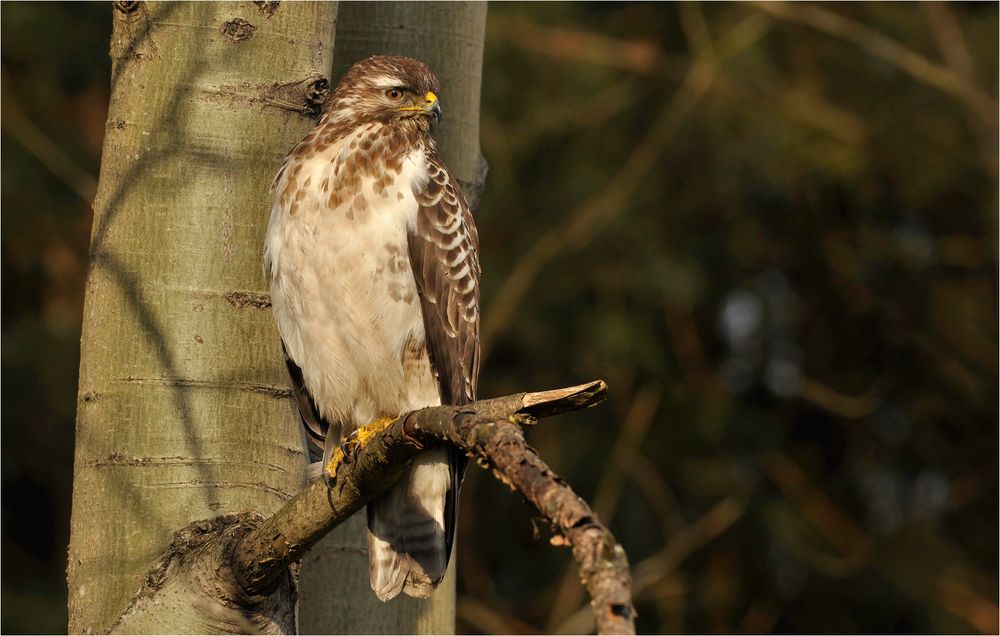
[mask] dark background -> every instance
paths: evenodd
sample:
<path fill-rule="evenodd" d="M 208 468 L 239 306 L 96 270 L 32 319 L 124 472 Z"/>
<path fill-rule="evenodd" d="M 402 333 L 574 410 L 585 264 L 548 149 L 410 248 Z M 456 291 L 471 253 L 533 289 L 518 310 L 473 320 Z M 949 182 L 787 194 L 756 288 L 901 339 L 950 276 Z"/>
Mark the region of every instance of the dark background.
<path fill-rule="evenodd" d="M 989 632 L 998 630 L 997 4 L 797 4 L 781 7 L 723 4 L 497 4 L 490 7 L 483 78 L 482 142 L 491 170 L 479 219 L 484 277 L 484 396 L 607 379 L 612 397 L 598 409 L 544 423 L 528 433 L 531 443 L 609 522 L 633 562 L 640 631 L 648 632 Z M 2 3 L 2 631 L 65 632 L 65 581 L 80 320 L 91 216 L 109 90 L 111 5 Z M 547 529 L 536 530 L 523 502 L 479 470 L 471 472 L 464 491 L 459 562 L 459 631 L 529 632 L 589 628 L 566 619 L 584 604 L 567 551 L 549 547 Z"/>

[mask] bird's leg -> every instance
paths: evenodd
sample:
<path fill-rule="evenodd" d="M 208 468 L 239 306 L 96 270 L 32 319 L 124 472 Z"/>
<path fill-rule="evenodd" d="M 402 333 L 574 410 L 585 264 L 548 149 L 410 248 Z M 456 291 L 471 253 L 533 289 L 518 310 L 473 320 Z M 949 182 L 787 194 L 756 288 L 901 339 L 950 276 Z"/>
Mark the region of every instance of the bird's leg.
<path fill-rule="evenodd" d="M 358 444 L 364 445 L 373 437 L 384 430 L 398 418 L 394 416 L 383 416 L 371 423 L 356 429 L 351 437 L 356 437 L 355 447 Z"/>

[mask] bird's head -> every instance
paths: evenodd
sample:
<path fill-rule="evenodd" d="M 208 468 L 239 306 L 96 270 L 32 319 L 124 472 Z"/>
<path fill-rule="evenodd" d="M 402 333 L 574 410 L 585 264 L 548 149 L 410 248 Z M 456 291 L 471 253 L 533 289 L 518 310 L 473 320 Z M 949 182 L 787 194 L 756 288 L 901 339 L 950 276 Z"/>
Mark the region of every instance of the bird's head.
<path fill-rule="evenodd" d="M 333 119 L 364 123 L 379 122 L 384 124 L 399 123 L 416 126 L 421 129 L 429 130 L 431 122 L 437 123 L 441 117 L 441 108 L 438 98 L 440 89 L 436 78 L 426 65 L 412 58 L 393 56 L 373 56 L 356 63 L 345 73 L 326 106 L 324 116 Z"/>

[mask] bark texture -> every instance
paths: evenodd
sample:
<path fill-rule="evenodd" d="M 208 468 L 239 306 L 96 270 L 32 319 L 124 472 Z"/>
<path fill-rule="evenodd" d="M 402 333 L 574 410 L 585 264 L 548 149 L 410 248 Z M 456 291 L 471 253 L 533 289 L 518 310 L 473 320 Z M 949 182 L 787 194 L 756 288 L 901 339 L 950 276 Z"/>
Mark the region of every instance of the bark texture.
<path fill-rule="evenodd" d="M 445 114 L 436 132 L 440 151 L 453 175 L 461 181 L 474 210 L 487 173 L 479 143 L 479 107 L 486 10 L 485 2 L 348 2 L 340 6 L 332 76 L 334 84 L 353 63 L 374 54 L 404 55 L 424 61 L 436 74 L 442 86 L 441 102 Z M 403 595 L 383 605 L 373 594 L 357 594 L 358 590 L 370 591 L 365 521 L 363 510 L 335 529 L 304 556 L 300 581 L 300 627 L 303 633 L 322 633 L 335 629 L 348 633 L 449 633 L 454 631 L 455 583 L 455 558 L 445 578 L 429 600 L 412 599 Z"/>
<path fill-rule="evenodd" d="M 631 577 L 625 552 L 582 499 L 538 457 L 537 453 L 526 444 L 519 424 L 533 424 L 536 418 L 591 406 L 604 400 L 607 385 L 600 381 L 567 389 L 516 395 L 460 407 L 434 407 L 405 415 L 389 425 L 360 430 L 357 440 L 348 446 L 348 454 L 336 451 L 327 469 L 332 485 L 315 482 L 261 526 L 249 533 L 236 549 L 234 571 L 249 594 L 272 587 L 290 564 L 334 526 L 366 502 L 391 487 L 406 466 L 406 460 L 426 448 L 446 441 L 463 449 L 514 491 L 523 495 L 554 531 L 553 545 L 571 545 L 582 581 L 590 595 L 599 634 L 635 634 L 635 611 L 631 599 Z"/>
<path fill-rule="evenodd" d="M 531 424 L 539 417 L 594 406 L 606 397 L 606 386 L 601 380 L 593 383 L 552 391 L 520 394 L 476 402 L 470 405 L 434 407 L 406 414 L 387 424 L 363 427 L 345 445 L 348 455 L 338 448 L 325 469 L 330 482 L 315 481 L 243 541 L 237 553 L 236 571 L 244 588 L 253 593 L 269 588 L 286 567 L 296 561 L 325 534 L 342 523 L 368 501 L 380 495 L 394 484 L 407 467 L 408 460 L 426 448 L 447 441 L 455 444 L 475 458 L 491 460 L 496 458 L 504 466 L 525 461 L 524 457 L 534 451 L 500 457 L 488 454 L 480 444 L 484 435 L 492 435 L 497 420 Z M 532 489 L 526 488 L 521 492 L 527 496 Z M 510 485 L 505 476 L 497 475 Z M 475 428 L 484 423 L 486 428 Z"/>
<path fill-rule="evenodd" d="M 300 490 L 304 480 L 304 448 L 272 319 L 252 298 L 267 298 L 259 261 L 269 205 L 267 189 L 284 153 L 314 125 L 310 118 L 328 89 L 337 5 L 321 3 L 170 3 L 116 2 L 114 8 L 112 91 L 94 220 L 84 315 L 76 438 L 75 475 L 68 576 L 70 633 L 107 631 L 142 584 L 148 567 L 191 521 L 251 510 L 270 515 Z M 147 622 L 118 627 L 125 631 L 214 631 L 214 622 Z M 166 562 L 165 570 L 184 565 L 176 559 Z"/>
<path fill-rule="evenodd" d="M 120 617 L 113 623 L 110 632 L 116 634 L 192 633 L 296 634 L 295 610 L 297 598 L 293 571 L 287 569 L 263 594 L 248 594 L 238 585 L 230 570 L 234 549 L 244 537 L 261 523 L 262 517 L 253 513 L 240 513 L 191 523 L 175 533 L 168 549 L 146 574 L 144 583 Z"/>
<path fill-rule="evenodd" d="M 631 601 L 631 578 L 625 553 L 591 510 L 525 443 L 520 425 L 534 423 L 538 417 L 593 405 L 603 400 L 607 389 L 602 381 L 567 389 L 506 397 L 458 407 L 432 407 L 404 415 L 391 423 L 364 426 L 345 448 L 337 451 L 326 469 L 331 482 L 315 481 L 267 520 L 254 515 L 234 515 L 196 523 L 178 533 L 165 555 L 150 569 L 146 583 L 115 626 L 117 632 L 141 632 L 151 617 L 166 616 L 175 630 L 194 625 L 211 625 L 214 631 L 249 631 L 286 634 L 291 621 L 288 599 L 295 595 L 292 567 L 322 537 L 392 485 L 415 454 L 446 441 L 460 447 L 526 499 L 554 530 L 553 545 L 571 545 L 583 582 L 590 593 L 599 634 L 633 634 L 635 614 Z"/>

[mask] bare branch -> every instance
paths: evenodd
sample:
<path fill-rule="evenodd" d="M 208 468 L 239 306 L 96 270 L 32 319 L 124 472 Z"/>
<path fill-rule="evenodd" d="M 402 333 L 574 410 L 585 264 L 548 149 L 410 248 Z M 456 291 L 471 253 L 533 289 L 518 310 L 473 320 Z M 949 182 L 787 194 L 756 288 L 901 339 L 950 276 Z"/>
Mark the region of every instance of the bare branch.
<path fill-rule="evenodd" d="M 577 562 L 580 576 L 591 597 L 591 606 L 598 634 L 635 634 L 635 611 L 631 601 L 631 577 L 625 553 L 608 530 L 599 522 L 589 506 L 558 478 L 525 442 L 519 428 L 505 421 L 497 421 L 475 432 L 476 454 L 488 463 L 498 478 L 523 495 L 546 519 L 557 533 L 552 541 L 554 545 L 570 544 Z"/>
<path fill-rule="evenodd" d="M 605 399 L 606 385 L 600 381 L 558 390 L 519 394 L 486 400 L 462 407 L 443 406 L 424 409 L 387 422 L 378 422 L 361 428 L 345 447 L 337 451 L 326 468 L 330 485 L 321 480 L 314 482 L 259 527 L 249 532 L 235 549 L 233 571 L 246 595 L 266 593 L 312 545 L 369 501 L 385 492 L 405 470 L 409 459 L 426 448 L 447 441 L 463 449 L 514 490 L 520 492 L 550 524 L 555 534 L 553 544 L 571 546 L 582 578 L 592 598 L 596 624 L 601 633 L 634 633 L 634 612 L 630 592 L 631 580 L 625 553 L 587 505 L 528 447 L 518 424 L 531 424 L 538 418 L 594 405 Z"/>
<path fill-rule="evenodd" d="M 663 389 L 655 386 L 647 386 L 638 390 L 612 449 L 595 493 L 592 506 L 598 516 L 610 523 L 614 519 L 630 466 L 634 464 L 643 440 L 659 405 Z M 572 566 L 567 566 L 551 609 L 546 631 L 551 631 L 581 603 L 583 591 L 579 586 Z"/>
<path fill-rule="evenodd" d="M 526 445 L 520 424 L 534 424 L 538 418 L 596 405 L 605 399 L 608 387 L 602 380 L 550 391 L 515 394 L 462 406 L 431 407 L 362 427 L 335 454 L 326 468 L 328 480 L 316 480 L 267 520 L 251 512 L 195 522 L 177 532 L 169 550 L 147 571 L 145 583 L 113 625 L 111 632 L 131 633 L 148 631 L 148 625 L 172 625 L 184 632 L 245 632 L 250 625 L 259 633 L 290 633 L 297 586 L 293 574 L 296 563 L 312 545 L 369 501 L 385 492 L 404 473 L 412 456 L 429 447 L 451 442 L 520 494 L 548 521 L 554 533 L 552 544 L 571 546 L 581 577 L 592 598 L 593 618 L 600 633 L 634 634 L 635 611 L 631 601 L 631 576 L 625 552 L 588 506 Z M 203 602 L 191 603 L 201 594 Z"/>
<path fill-rule="evenodd" d="M 927 15 L 927 22 L 938 47 L 949 67 L 962 77 L 969 79 L 975 77 L 975 70 L 971 54 L 960 23 L 945 2 L 937 0 L 923 3 L 922 7 Z"/>
<path fill-rule="evenodd" d="M 753 6 L 777 18 L 787 21 L 806 25 L 828 34 L 852 42 L 861 48 L 895 66 L 917 80 L 952 95 L 965 103 L 985 122 L 995 126 L 997 104 L 987 93 L 964 77 L 950 68 L 937 63 L 881 33 L 867 26 L 820 6 L 805 3 L 765 2 L 755 2 Z"/>
<path fill-rule="evenodd" d="M 3 97 L 4 105 L 3 130 L 8 133 L 26 150 L 42 163 L 51 173 L 77 194 L 86 205 L 92 204 L 97 190 L 97 180 L 84 169 L 38 126 L 27 117 L 14 98 L 13 90 L 8 90 L 7 75 L 3 74 Z"/>
<path fill-rule="evenodd" d="M 705 515 L 676 534 L 666 546 L 641 562 L 634 568 L 635 572 L 633 589 L 635 598 L 648 597 L 658 583 L 665 580 L 685 560 L 694 553 L 724 533 L 744 515 L 747 506 L 746 502 L 730 496 L 712 507 Z M 587 607 L 583 605 L 552 632 L 562 634 L 578 634 L 587 632 L 594 627 L 593 617 Z"/>
<path fill-rule="evenodd" d="M 456 609 L 456 617 L 466 623 L 476 631 L 483 634 L 535 634 L 540 633 L 536 628 L 520 620 L 509 612 L 498 611 L 496 599 L 491 599 L 491 603 L 486 603 L 467 595 L 458 595 Z M 470 630 L 463 629 L 459 626 L 456 633 L 469 633 Z"/>
<path fill-rule="evenodd" d="M 714 54 L 696 58 L 676 93 L 664 105 L 652 125 L 601 193 L 588 202 L 571 211 L 563 221 L 541 235 L 519 260 L 495 296 L 491 313 L 484 318 L 480 333 L 484 358 L 488 355 L 495 338 L 506 328 L 517 312 L 522 300 L 546 266 L 565 252 L 576 250 L 589 243 L 603 227 L 628 210 L 630 201 L 659 161 L 674 135 L 706 96 L 717 78 L 720 65 L 756 43 L 767 32 L 769 20 L 752 15 L 735 24 L 716 44 Z"/>
<path fill-rule="evenodd" d="M 656 43 L 638 39 L 623 39 L 611 37 L 601 33 L 577 28 L 559 28 L 534 22 L 523 17 L 512 17 L 499 14 L 490 16 L 490 29 L 488 36 L 502 40 L 505 44 L 539 55 L 561 61 L 621 69 L 634 73 L 676 78 L 684 74 L 685 60 L 666 53 Z"/>

